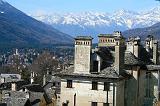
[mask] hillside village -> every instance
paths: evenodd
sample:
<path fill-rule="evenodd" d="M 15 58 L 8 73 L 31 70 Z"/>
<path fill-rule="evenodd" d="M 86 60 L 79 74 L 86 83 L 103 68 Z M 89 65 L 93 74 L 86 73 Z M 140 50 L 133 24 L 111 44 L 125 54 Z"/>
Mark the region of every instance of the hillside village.
<path fill-rule="evenodd" d="M 92 42 L 93 38 L 90 36 L 78 36 L 75 38 L 74 59 L 70 59 L 63 60 L 63 64 L 58 63 L 56 67 L 51 69 L 47 68 L 43 74 L 43 76 L 37 76 L 42 72 L 31 70 L 29 73 L 29 77 L 28 82 L 22 78 L 22 73 L 1 73 L 0 78 L 1 78 L 0 83 L 0 101 L 2 106 L 153 106 L 157 104 L 160 99 L 160 77 L 159 73 L 160 69 L 159 60 L 158 43 L 157 39 L 152 35 L 148 35 L 143 46 L 140 37 L 133 37 L 125 38 L 120 31 L 116 31 L 111 34 L 99 34 L 98 37 L 99 39 L 98 44 L 94 49 Z M 37 77 L 42 79 L 40 85 L 36 81 Z M 14 55 L 19 55 L 17 50 Z M 33 54 L 39 54 L 34 52 Z M 57 57 L 51 57 L 54 59 Z"/>

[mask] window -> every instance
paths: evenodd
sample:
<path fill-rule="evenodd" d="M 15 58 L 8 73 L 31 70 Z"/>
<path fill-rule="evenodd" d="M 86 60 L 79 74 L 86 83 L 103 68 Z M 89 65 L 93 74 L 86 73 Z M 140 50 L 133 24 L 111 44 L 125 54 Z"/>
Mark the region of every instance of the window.
<path fill-rule="evenodd" d="M 72 88 L 72 80 L 67 80 L 67 88 Z"/>
<path fill-rule="evenodd" d="M 104 82 L 104 91 L 109 91 L 110 89 L 110 83 L 108 82 Z"/>
<path fill-rule="evenodd" d="M 98 88 L 98 83 L 96 82 L 92 82 L 92 90 L 97 90 Z"/>
<path fill-rule="evenodd" d="M 97 102 L 91 102 L 91 106 L 97 106 Z"/>
<path fill-rule="evenodd" d="M 109 106 L 109 103 L 103 103 L 103 106 Z"/>

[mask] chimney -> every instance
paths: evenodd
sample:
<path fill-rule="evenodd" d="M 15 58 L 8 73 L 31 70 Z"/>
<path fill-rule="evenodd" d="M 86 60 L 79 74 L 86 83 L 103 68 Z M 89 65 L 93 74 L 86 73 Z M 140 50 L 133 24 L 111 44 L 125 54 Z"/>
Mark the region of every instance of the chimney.
<path fill-rule="evenodd" d="M 150 53 L 152 52 L 153 46 L 153 40 L 154 42 L 153 38 L 154 39 L 152 35 L 148 35 L 146 39 L 145 45 L 146 47 L 146 51 Z"/>
<path fill-rule="evenodd" d="M 141 41 L 140 37 L 136 37 L 135 39 L 134 37 L 134 47 L 133 51 L 134 49 L 133 54 L 138 58 L 139 57 L 140 49 L 140 41 Z"/>
<path fill-rule="evenodd" d="M 116 37 L 115 40 L 116 43 L 115 48 L 115 64 L 114 62 L 115 69 L 119 75 L 123 73 L 124 63 L 124 54 L 125 52 L 124 51 L 125 47 L 124 42 L 125 44 L 124 38 L 120 37 Z"/>
<path fill-rule="evenodd" d="M 127 51 L 131 52 L 132 53 L 137 57 L 139 57 L 140 49 L 140 40 L 141 42 L 140 37 L 130 37 L 127 42 Z"/>
<path fill-rule="evenodd" d="M 74 73 L 90 74 L 88 73 L 90 73 L 91 63 L 91 56 L 92 40 L 93 38 L 90 36 L 77 36 L 75 39 L 75 49 L 74 64 Z"/>
<path fill-rule="evenodd" d="M 47 76 L 43 75 L 43 87 L 46 83 L 46 77 Z"/>
<path fill-rule="evenodd" d="M 12 91 L 16 91 L 16 87 L 17 87 L 15 82 L 11 83 L 11 89 Z"/>
<path fill-rule="evenodd" d="M 31 72 L 30 80 L 31 84 L 34 82 L 34 77 L 35 73 L 33 72 Z"/>
<path fill-rule="evenodd" d="M 121 31 L 114 31 L 113 36 L 117 36 L 118 37 L 122 36 L 122 35 Z"/>
<path fill-rule="evenodd" d="M 158 52 L 158 42 L 159 41 L 155 40 L 153 42 L 153 62 L 154 64 L 158 64 L 159 60 L 158 62 L 159 59 Z"/>

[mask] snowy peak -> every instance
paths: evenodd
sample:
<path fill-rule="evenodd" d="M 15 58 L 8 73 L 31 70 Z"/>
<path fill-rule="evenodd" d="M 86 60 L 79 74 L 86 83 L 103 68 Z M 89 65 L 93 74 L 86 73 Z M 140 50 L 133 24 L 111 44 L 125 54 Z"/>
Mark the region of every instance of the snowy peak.
<path fill-rule="evenodd" d="M 116 30 L 120 30 L 122 31 L 135 28 L 141 28 L 150 26 L 156 23 L 160 22 L 160 6 L 151 9 L 147 11 L 136 12 L 134 11 L 124 10 L 124 9 L 116 11 L 111 14 L 112 13 L 98 12 L 94 12 L 88 11 L 90 12 L 72 13 L 67 13 L 63 14 L 53 13 L 50 14 L 46 13 L 45 12 L 32 15 L 31 16 L 36 19 L 44 22 L 48 24 L 52 25 L 56 28 L 68 34 L 73 35 L 73 36 L 78 34 L 83 35 L 81 34 L 90 35 L 102 33 L 111 33 Z"/>
<path fill-rule="evenodd" d="M 131 11 L 127 10 L 121 10 L 117 11 L 112 14 L 107 13 L 91 12 L 74 13 L 58 14 L 59 13 L 47 14 L 48 13 L 38 14 L 33 15 L 31 16 L 41 21 L 51 24 L 55 24 L 72 25 L 78 25 L 83 27 L 88 26 L 92 26 L 92 27 L 104 25 L 107 26 L 112 26 L 113 24 L 117 26 L 124 26 L 130 29 L 131 28 L 141 27 L 145 27 L 150 26 L 160 21 L 160 7 L 156 7 L 148 11 L 138 13 L 138 12 Z"/>

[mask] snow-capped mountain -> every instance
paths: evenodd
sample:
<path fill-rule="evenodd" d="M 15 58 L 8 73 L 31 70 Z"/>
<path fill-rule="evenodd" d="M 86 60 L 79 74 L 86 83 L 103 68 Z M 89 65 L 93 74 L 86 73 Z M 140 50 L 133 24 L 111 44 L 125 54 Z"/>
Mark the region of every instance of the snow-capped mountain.
<path fill-rule="evenodd" d="M 120 30 L 122 31 L 134 28 L 141 28 L 150 26 L 156 23 L 160 22 L 160 7 L 157 7 L 147 11 L 137 12 L 132 11 L 124 10 L 115 11 L 115 12 L 111 14 L 107 13 L 99 12 L 92 12 L 74 13 L 70 13 L 62 14 L 54 13 L 50 14 L 46 13 L 37 13 L 30 15 L 33 17 L 48 24 L 52 25 L 56 28 L 66 33 L 74 36 L 75 35 L 96 35 L 100 33 L 110 33 L 116 30 Z"/>

